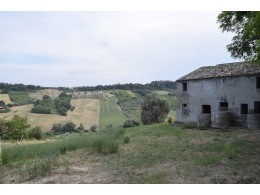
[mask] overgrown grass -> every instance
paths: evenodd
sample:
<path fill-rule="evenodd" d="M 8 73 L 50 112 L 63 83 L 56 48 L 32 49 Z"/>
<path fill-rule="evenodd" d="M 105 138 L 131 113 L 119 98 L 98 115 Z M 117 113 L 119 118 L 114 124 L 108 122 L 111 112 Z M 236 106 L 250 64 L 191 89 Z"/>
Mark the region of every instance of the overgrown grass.
<path fill-rule="evenodd" d="M 90 133 L 76 134 L 72 134 L 62 138 L 55 141 L 49 141 L 44 143 L 34 144 L 30 144 L 20 145 L 18 144 L 12 147 L 4 148 L 3 147 L 2 158 L 3 159 L 2 164 L 8 164 L 9 162 L 22 161 L 29 159 L 45 158 L 46 156 L 64 154 L 68 151 L 76 150 L 83 148 L 87 148 L 104 154 L 109 153 L 117 152 L 118 148 L 117 139 L 121 138 L 126 130 L 122 129 L 108 129 L 110 130 L 105 130 L 98 133 Z M 108 148 L 109 152 L 104 149 L 104 150 L 99 147 Z M 102 147 L 97 145 L 102 144 Z"/>
<path fill-rule="evenodd" d="M 260 176 L 258 175 L 260 168 L 259 162 L 260 146 L 259 141 L 241 140 L 240 134 L 247 133 L 247 130 L 231 131 L 227 132 L 215 131 L 202 131 L 194 129 L 181 129 L 170 126 L 165 123 L 149 126 L 143 126 L 131 128 L 126 130 L 127 135 L 131 141 L 127 144 L 123 143 L 122 148 L 116 156 L 107 157 L 106 163 L 107 169 L 117 170 L 118 176 L 125 175 L 124 181 L 127 183 L 238 183 L 250 181 L 254 183 L 260 182 Z"/>
<path fill-rule="evenodd" d="M 225 132 L 208 130 L 204 131 L 193 129 L 182 129 L 168 125 L 167 123 L 160 124 L 141 126 L 125 129 L 121 128 L 101 130 L 95 133 L 72 134 L 67 136 L 61 136 L 56 140 L 40 144 L 3 148 L 10 154 L 9 162 L 11 163 L 6 166 L 0 166 L 0 172 L 9 173 L 3 167 L 12 166 L 13 162 L 29 163 L 26 173 L 33 179 L 36 175 L 44 175 L 43 170 L 50 174 L 55 167 L 60 165 L 55 164 L 55 160 L 48 159 L 48 157 L 57 155 L 64 157 L 71 154 L 66 151 L 69 151 L 85 148 L 88 152 L 89 159 L 93 153 L 94 162 L 99 162 L 99 171 L 106 171 L 115 177 L 120 178 L 121 183 L 260 183 L 260 167 L 259 163 L 260 145 L 259 141 L 252 140 L 244 136 L 249 134 L 250 132 L 246 130 L 234 130 Z M 45 165 L 48 161 L 51 167 Z M 68 161 L 64 166 L 68 167 Z"/>

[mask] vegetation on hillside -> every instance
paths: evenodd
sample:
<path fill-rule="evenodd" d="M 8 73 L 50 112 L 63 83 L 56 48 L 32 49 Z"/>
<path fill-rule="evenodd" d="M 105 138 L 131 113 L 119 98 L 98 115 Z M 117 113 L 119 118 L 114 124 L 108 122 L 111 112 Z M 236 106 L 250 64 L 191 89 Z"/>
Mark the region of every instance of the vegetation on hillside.
<path fill-rule="evenodd" d="M 67 111 L 71 109 L 72 107 L 70 103 L 71 99 L 70 96 L 66 95 L 66 93 L 64 92 L 62 93 L 61 93 L 57 99 L 53 100 L 52 100 L 50 96 L 44 95 L 42 100 L 37 100 L 34 105 L 31 111 L 32 113 L 51 114 L 58 113 L 63 116 L 67 116 Z"/>
<path fill-rule="evenodd" d="M 18 92 L 12 91 L 10 93 L 9 91 L 9 96 L 11 101 L 12 101 L 14 106 L 24 105 L 29 104 L 33 104 L 34 102 L 30 97 L 27 92 L 21 91 L 16 91 Z"/>
<path fill-rule="evenodd" d="M 19 83 L 21 84 L 13 84 L 5 83 L 1 82 L 0 85 L 0 87 L 1 93 L 6 94 L 8 94 L 8 92 L 13 91 L 19 91 L 26 92 L 33 91 L 37 90 L 44 89 L 44 87 L 32 85 L 26 85 Z"/>

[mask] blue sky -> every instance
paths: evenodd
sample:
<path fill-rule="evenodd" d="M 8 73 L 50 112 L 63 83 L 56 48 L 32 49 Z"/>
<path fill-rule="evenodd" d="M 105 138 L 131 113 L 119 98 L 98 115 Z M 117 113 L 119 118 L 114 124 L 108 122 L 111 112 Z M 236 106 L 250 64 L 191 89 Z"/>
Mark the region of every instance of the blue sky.
<path fill-rule="evenodd" d="M 0 65 L 1 69 L 0 82 L 32 84 L 46 86 L 90 86 L 123 83 L 148 83 L 155 80 L 170 80 L 174 81 L 180 77 L 202 66 L 207 66 L 237 61 L 231 58 L 225 47 L 230 43 L 233 35 L 229 33 L 222 33 L 216 22 L 218 11 L 198 11 L 144 12 L 128 11 L 114 12 L 96 11 L 74 12 L 24 12 L 0 12 Z"/>

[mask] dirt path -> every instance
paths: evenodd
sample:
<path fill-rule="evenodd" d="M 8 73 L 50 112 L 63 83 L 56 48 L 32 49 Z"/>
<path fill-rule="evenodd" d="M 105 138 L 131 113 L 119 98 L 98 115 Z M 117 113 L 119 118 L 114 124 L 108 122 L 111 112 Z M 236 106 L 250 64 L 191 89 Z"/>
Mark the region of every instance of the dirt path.
<path fill-rule="evenodd" d="M 66 158 L 69 162 L 69 167 L 62 166 L 52 172 L 50 176 L 35 179 L 28 182 L 23 182 L 29 184 L 35 183 L 33 184 L 111 184 L 120 182 L 118 178 L 112 174 L 104 170 L 101 163 L 99 158 L 93 154 L 89 155 L 85 150 L 80 150 L 75 152 L 75 151 L 67 153 L 64 157 L 60 158 Z"/>

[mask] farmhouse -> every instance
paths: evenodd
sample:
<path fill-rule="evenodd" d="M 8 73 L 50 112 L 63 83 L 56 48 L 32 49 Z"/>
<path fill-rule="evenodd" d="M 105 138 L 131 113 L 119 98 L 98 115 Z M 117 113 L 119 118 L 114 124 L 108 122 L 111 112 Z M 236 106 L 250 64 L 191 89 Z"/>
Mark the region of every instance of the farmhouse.
<path fill-rule="evenodd" d="M 235 62 L 237 63 L 219 64 L 221 65 L 202 67 L 184 76 L 177 80 L 177 106 L 176 113 L 177 111 L 176 122 L 189 123 L 206 124 L 216 128 L 221 128 L 233 126 L 241 126 L 251 128 L 260 128 L 260 65 L 254 65 L 243 62 Z"/>

